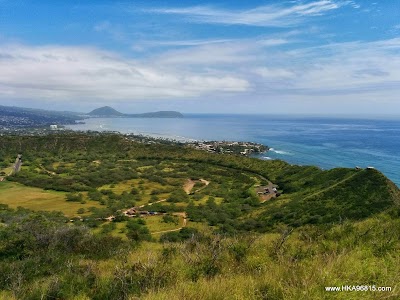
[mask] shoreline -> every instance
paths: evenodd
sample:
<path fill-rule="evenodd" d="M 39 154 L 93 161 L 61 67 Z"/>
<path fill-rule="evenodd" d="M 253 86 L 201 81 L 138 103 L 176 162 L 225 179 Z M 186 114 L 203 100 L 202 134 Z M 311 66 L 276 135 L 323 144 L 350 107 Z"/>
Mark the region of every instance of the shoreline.
<path fill-rule="evenodd" d="M 400 187 L 400 177 L 392 170 L 393 168 L 383 166 L 378 157 L 374 160 L 369 159 L 351 160 L 351 156 L 346 160 L 339 161 L 335 160 L 329 160 L 322 164 L 312 159 L 312 152 L 305 152 L 309 148 L 312 150 L 307 144 L 303 144 L 305 149 L 299 148 L 299 154 L 291 148 L 286 148 L 278 143 L 277 145 L 273 144 L 272 147 L 267 147 L 266 151 L 255 153 L 251 153 L 245 156 L 262 160 L 281 160 L 291 165 L 306 166 L 314 166 L 323 170 L 329 170 L 337 168 L 354 168 L 357 166 L 365 167 L 372 166 L 380 170 L 393 182 Z M 74 129 L 66 125 L 65 128 L 60 130 L 56 130 L 32 128 L 28 129 L 14 131 L 0 132 L 0 135 L 39 135 L 71 133 L 91 134 L 116 134 L 128 137 L 134 137 L 143 140 L 153 140 L 153 142 L 184 144 L 197 143 L 210 143 L 214 140 L 208 139 L 201 139 L 189 138 L 182 135 L 168 135 L 155 132 L 124 132 L 113 130 L 88 130 Z M 342 157 L 346 157 L 345 152 Z M 300 155 L 304 153 L 305 157 Z M 336 152 L 336 149 L 331 150 Z M 222 138 L 220 141 L 223 142 Z M 251 143 L 258 144 L 253 142 Z"/>

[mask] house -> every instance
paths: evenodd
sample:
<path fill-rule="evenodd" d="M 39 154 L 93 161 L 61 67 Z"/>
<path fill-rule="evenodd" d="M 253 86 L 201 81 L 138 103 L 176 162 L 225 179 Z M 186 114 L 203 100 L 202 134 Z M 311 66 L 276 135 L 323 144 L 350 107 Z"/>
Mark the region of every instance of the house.
<path fill-rule="evenodd" d="M 131 216 L 136 214 L 136 209 L 135 208 L 132 208 L 128 209 L 126 212 L 125 210 L 125 215 Z"/>
<path fill-rule="evenodd" d="M 58 128 L 58 126 L 56 125 L 50 125 L 50 129 L 53 130 L 57 130 Z"/>

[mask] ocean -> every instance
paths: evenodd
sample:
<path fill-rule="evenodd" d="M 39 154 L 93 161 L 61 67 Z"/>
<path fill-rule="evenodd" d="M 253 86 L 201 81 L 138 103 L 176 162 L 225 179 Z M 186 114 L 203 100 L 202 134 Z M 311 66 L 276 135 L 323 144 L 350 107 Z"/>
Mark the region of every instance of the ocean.
<path fill-rule="evenodd" d="M 185 118 L 179 119 L 113 118 L 94 118 L 85 120 L 86 124 L 69 125 L 68 128 L 75 130 L 117 131 L 124 133 L 132 133 L 179 140 L 212 140 L 245 141 L 261 143 L 271 148 L 269 152 L 256 156 L 261 159 L 281 159 L 292 164 L 307 165 L 315 165 L 325 169 L 339 167 L 372 166 L 380 170 L 395 183 L 400 187 L 400 119 L 361 119 L 318 117 L 303 117 L 260 115 L 228 115 L 206 114 L 185 114 Z"/>

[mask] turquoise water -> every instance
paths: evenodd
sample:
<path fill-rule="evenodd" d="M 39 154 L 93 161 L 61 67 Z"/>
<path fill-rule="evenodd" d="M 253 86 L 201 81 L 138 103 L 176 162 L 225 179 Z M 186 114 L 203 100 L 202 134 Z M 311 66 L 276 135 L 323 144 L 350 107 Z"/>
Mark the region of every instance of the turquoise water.
<path fill-rule="evenodd" d="M 257 115 L 186 115 L 181 119 L 127 119 L 123 118 L 97 119 L 85 119 L 86 124 L 72 125 L 68 127 L 75 130 L 108 130 L 129 133 L 142 134 L 181 140 L 224 140 L 247 141 L 262 143 L 272 148 L 269 152 L 258 156 L 261 159 L 281 159 L 293 164 L 308 165 L 315 165 L 325 169 L 337 167 L 372 166 L 380 170 L 400 187 L 400 120 L 381 120 L 297 117 Z"/>

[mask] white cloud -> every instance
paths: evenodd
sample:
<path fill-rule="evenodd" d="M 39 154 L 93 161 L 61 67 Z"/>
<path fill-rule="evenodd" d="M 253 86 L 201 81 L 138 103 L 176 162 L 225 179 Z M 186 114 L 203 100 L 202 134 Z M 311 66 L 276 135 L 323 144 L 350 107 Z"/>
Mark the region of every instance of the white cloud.
<path fill-rule="evenodd" d="M 306 60 L 310 60 L 310 64 L 304 68 L 301 76 L 297 78 L 295 86 L 303 91 L 308 91 L 311 93 L 340 93 L 357 94 L 379 90 L 400 90 L 400 38 L 394 39 L 371 42 L 354 42 L 328 45 L 309 49 L 297 52 L 296 55 Z M 397 101 L 395 95 L 393 95 L 393 100 Z"/>
<path fill-rule="evenodd" d="M 300 102 L 306 99 L 317 102 L 328 97 L 332 99 L 336 96 L 337 102 L 384 101 L 388 103 L 398 103 L 400 90 L 400 38 L 370 42 L 357 42 L 339 43 L 316 47 L 287 50 L 273 46 L 266 47 L 262 41 L 269 40 L 264 38 L 258 41 L 249 39 L 205 44 L 199 42 L 184 48 L 174 49 L 140 59 L 130 59 L 105 51 L 93 48 L 50 46 L 38 47 L 15 45 L 3 45 L 0 49 L 0 99 L 46 99 L 79 101 L 84 98 L 93 101 L 101 99 L 130 102 L 128 101 L 151 99 L 187 99 L 191 97 L 198 99 L 208 99 L 210 94 L 217 99 L 237 98 L 280 99 L 285 97 L 298 98 Z M 379 99 L 383 94 L 386 99 Z"/>
<path fill-rule="evenodd" d="M 205 40 L 199 39 L 190 39 L 186 40 L 150 40 L 138 41 L 136 44 L 132 46 L 135 51 L 138 47 L 143 50 L 148 48 L 161 47 L 178 47 L 195 46 L 215 44 L 225 43 L 229 42 L 233 42 L 235 40 L 229 39 L 203 39 Z"/>
<path fill-rule="evenodd" d="M 2 45 L 0 49 L 0 98 L 29 98 L 33 99 L 50 98 L 55 100 L 60 99 L 96 99 L 129 100 L 177 97 L 193 97 L 211 93 L 240 92 L 246 91 L 249 87 L 249 83 L 238 75 L 220 70 L 218 72 L 209 70 L 195 71 L 185 70 L 170 66 L 158 67 L 159 63 L 155 61 L 146 63 L 121 57 L 113 53 L 91 48 L 54 46 L 36 47 L 17 45 Z"/>
<path fill-rule="evenodd" d="M 121 26 L 115 25 L 108 21 L 104 21 L 99 23 L 98 23 L 93 26 L 93 30 L 100 33 L 105 33 L 111 36 L 114 40 L 119 41 L 123 41 L 127 40 L 127 39 Z"/>
<path fill-rule="evenodd" d="M 278 78 L 292 78 L 297 75 L 296 74 L 289 70 L 281 68 L 274 68 L 261 67 L 253 69 L 255 70 L 252 71 L 263 78 L 275 79 Z"/>
<path fill-rule="evenodd" d="M 355 2 L 351 1 L 320 0 L 302 4 L 297 2 L 290 6 L 280 5 L 267 5 L 258 7 L 253 9 L 241 10 L 232 10 L 222 9 L 206 6 L 198 6 L 182 8 L 157 8 L 146 11 L 149 12 L 163 14 L 181 15 L 187 17 L 187 21 L 203 23 L 226 24 L 233 25 L 238 24 L 242 25 L 259 26 L 285 27 L 295 25 L 309 17 L 321 15 L 330 11 L 335 10 L 345 5 L 351 5 L 356 8 Z"/>

